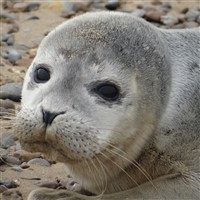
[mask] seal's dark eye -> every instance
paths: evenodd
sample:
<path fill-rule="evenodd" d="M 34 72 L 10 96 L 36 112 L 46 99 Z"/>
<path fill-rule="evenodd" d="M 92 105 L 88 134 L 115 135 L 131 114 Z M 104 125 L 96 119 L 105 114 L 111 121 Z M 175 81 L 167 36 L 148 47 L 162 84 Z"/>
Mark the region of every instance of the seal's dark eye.
<path fill-rule="evenodd" d="M 110 84 L 102 84 L 96 88 L 96 93 L 104 99 L 108 101 L 115 101 L 119 96 L 119 92 L 118 88 L 114 85 L 109 83 Z"/>
<path fill-rule="evenodd" d="M 36 69 L 34 73 L 34 79 L 36 83 L 42 83 L 47 82 L 50 78 L 50 74 L 49 70 L 43 67 L 40 67 Z"/>

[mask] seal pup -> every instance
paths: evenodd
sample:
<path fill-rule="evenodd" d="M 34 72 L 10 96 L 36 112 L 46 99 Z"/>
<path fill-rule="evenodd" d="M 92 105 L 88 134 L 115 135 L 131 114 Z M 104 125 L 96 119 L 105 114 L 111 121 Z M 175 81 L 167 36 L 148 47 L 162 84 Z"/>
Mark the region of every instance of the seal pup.
<path fill-rule="evenodd" d="M 200 133 L 200 34 L 199 29 L 175 30 L 165 30 L 157 28 L 141 19 L 136 18 L 128 14 L 109 12 L 101 12 L 99 13 L 88 13 L 70 20 L 58 26 L 42 41 L 36 56 L 26 74 L 22 94 L 22 108 L 17 116 L 16 129 L 20 136 L 21 145 L 27 150 L 44 152 L 51 159 L 65 163 L 73 176 L 84 189 L 98 195 L 105 194 L 101 199 L 150 198 L 175 199 L 197 199 L 199 195 L 199 155 Z M 67 191 L 55 191 L 42 189 L 32 192 L 28 200 L 58 199 L 62 197 L 63 200 L 74 197 L 85 199 L 93 199 L 98 197 L 89 197 Z"/>

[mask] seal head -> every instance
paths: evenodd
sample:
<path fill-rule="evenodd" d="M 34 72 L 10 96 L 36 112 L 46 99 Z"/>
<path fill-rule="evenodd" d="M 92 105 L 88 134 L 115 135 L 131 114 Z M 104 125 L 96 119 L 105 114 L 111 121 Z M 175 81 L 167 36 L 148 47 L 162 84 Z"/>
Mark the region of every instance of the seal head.
<path fill-rule="evenodd" d="M 22 95 L 22 109 L 17 118 L 18 123 L 17 128 L 22 146 L 28 150 L 45 152 L 52 159 L 66 163 L 75 179 L 86 189 L 97 194 L 102 192 L 107 184 L 106 193 L 129 188 L 136 184 L 132 180 L 128 180 L 131 184 L 120 184 L 108 186 L 111 182 L 119 177 L 123 170 L 129 167 L 131 161 L 136 160 L 141 152 L 146 148 L 146 142 L 150 141 L 164 111 L 167 103 L 170 90 L 170 62 L 167 46 L 162 40 L 158 30 L 144 21 L 126 14 L 112 13 L 86 14 L 63 23 L 50 33 L 42 42 L 25 78 Z M 122 153 L 127 159 L 123 159 Z M 137 183 L 145 181 L 142 179 Z"/>

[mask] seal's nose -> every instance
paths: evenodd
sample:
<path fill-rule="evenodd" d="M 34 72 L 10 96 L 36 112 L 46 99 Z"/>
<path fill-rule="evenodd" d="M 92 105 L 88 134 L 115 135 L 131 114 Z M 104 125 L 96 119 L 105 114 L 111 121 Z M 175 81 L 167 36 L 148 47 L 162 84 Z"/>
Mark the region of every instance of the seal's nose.
<path fill-rule="evenodd" d="M 46 111 L 42 109 L 43 118 L 43 122 L 44 122 L 46 126 L 51 125 L 51 124 L 55 118 L 57 116 L 61 114 L 64 114 L 64 112 L 56 113 L 52 113 L 48 111 Z"/>

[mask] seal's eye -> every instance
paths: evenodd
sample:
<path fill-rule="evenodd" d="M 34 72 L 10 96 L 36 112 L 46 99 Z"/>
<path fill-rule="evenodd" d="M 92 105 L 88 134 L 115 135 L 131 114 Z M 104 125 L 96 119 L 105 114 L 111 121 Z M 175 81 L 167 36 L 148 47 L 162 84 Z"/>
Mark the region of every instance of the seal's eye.
<path fill-rule="evenodd" d="M 42 83 L 47 82 L 50 78 L 50 74 L 49 70 L 43 67 L 40 67 L 36 69 L 34 73 L 34 79 L 36 83 Z"/>
<path fill-rule="evenodd" d="M 104 99 L 108 101 L 115 101 L 119 96 L 119 91 L 117 87 L 113 84 L 109 83 L 105 84 L 103 84 L 99 85 L 96 89 L 96 93 Z"/>

